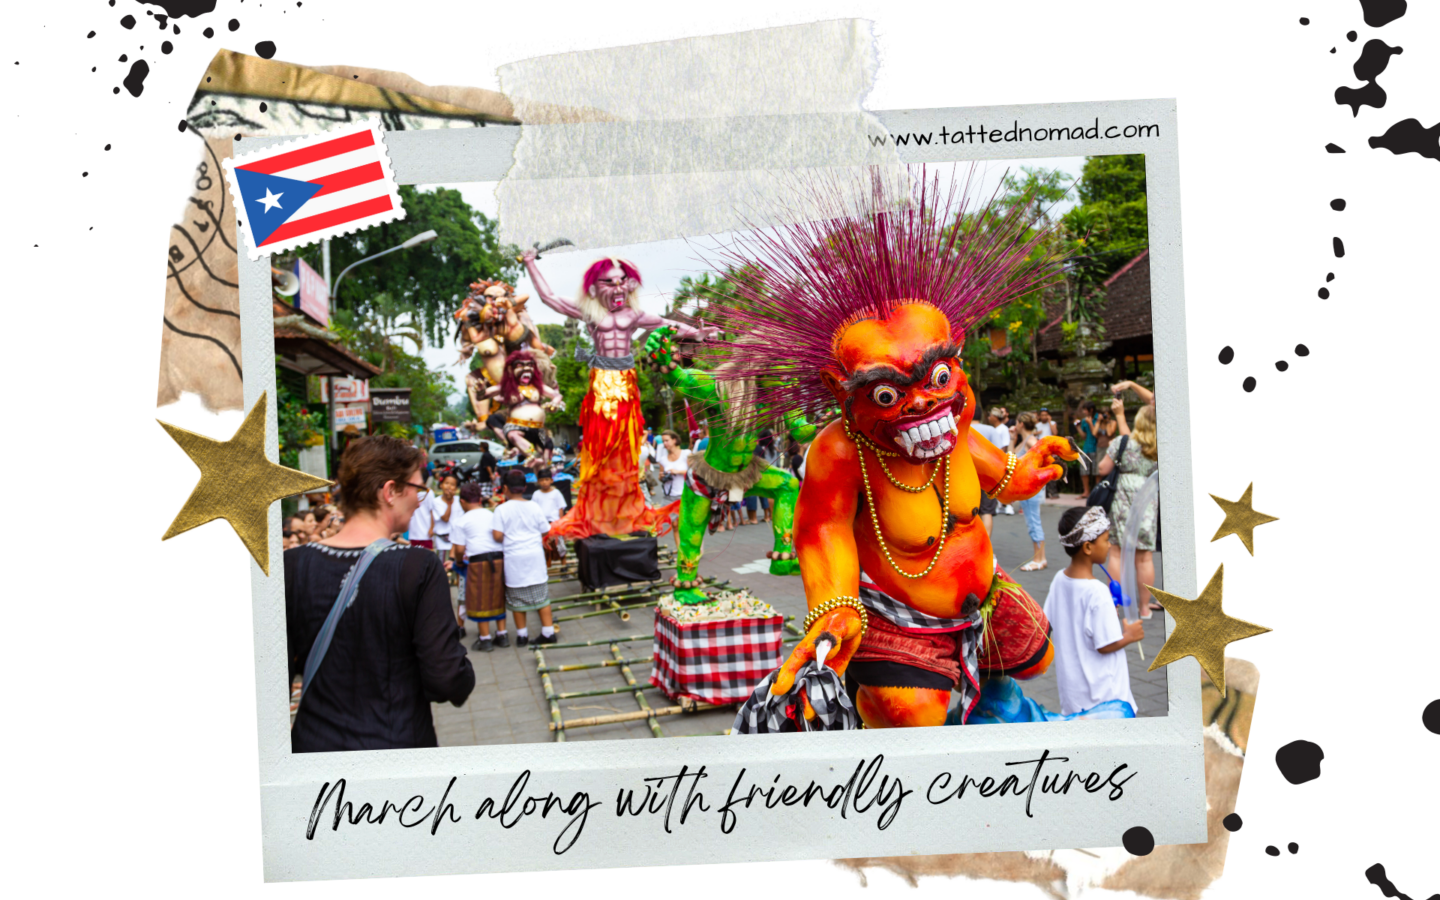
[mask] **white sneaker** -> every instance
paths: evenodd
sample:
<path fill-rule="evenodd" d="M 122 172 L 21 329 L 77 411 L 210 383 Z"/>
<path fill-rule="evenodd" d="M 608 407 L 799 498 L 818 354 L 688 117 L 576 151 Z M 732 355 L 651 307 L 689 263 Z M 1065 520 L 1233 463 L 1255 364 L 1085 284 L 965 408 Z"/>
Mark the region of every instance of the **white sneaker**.
<path fill-rule="evenodd" d="M 1016 515 L 1012 505 L 1007 504 L 1003 507 L 1003 511 L 1005 515 Z"/>

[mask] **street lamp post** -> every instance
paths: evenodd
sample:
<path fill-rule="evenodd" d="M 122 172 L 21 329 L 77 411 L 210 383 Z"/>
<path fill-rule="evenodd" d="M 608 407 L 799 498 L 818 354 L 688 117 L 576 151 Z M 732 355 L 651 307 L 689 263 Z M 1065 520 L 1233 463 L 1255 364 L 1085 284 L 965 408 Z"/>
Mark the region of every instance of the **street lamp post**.
<path fill-rule="evenodd" d="M 346 267 L 335 280 L 334 285 L 329 285 L 330 301 L 338 308 L 338 288 L 345 275 L 352 269 L 361 264 L 400 250 L 409 249 L 438 238 L 437 232 L 432 229 L 418 234 L 396 246 L 361 259 Z M 333 377 L 330 386 L 328 408 L 328 426 L 330 430 L 330 440 L 326 443 L 333 455 L 335 447 L 334 413 L 335 405 Z M 328 277 L 328 242 L 326 246 L 325 261 Z"/>
<path fill-rule="evenodd" d="M 437 238 L 438 234 L 435 230 L 431 229 L 416 235 L 396 246 L 360 259 L 346 267 L 336 279 L 330 291 L 332 302 L 336 302 L 338 298 L 338 287 L 347 273 L 360 264 L 371 261 L 400 250 L 409 249 Z"/>

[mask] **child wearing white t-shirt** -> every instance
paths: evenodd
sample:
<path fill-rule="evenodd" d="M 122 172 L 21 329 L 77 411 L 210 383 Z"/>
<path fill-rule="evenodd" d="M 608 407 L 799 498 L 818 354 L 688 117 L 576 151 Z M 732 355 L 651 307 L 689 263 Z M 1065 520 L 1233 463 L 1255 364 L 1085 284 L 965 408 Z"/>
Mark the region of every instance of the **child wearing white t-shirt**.
<path fill-rule="evenodd" d="M 506 501 L 495 510 L 492 526 L 494 539 L 502 544 L 504 557 L 505 602 L 515 619 L 518 647 L 528 645 L 527 612 L 538 611 L 542 626 L 541 635 L 535 640 L 537 644 L 556 643 L 548 592 L 548 573 L 543 544 L 544 537 L 549 531 L 550 523 L 540 506 L 524 498 L 526 482 L 523 472 L 511 470 L 505 477 Z"/>
<path fill-rule="evenodd" d="M 480 652 L 491 652 L 495 646 L 509 647 L 505 626 L 504 578 L 503 573 L 503 546 L 493 538 L 494 512 L 486 507 L 479 483 L 467 483 L 461 487 L 459 497 L 464 512 L 452 526 L 451 536 L 455 561 L 465 574 L 463 591 L 465 615 L 477 623 L 479 634 L 471 649 Z M 492 622 L 498 623 L 498 634 L 492 637 L 490 630 Z"/>
<path fill-rule="evenodd" d="M 555 488 L 552 471 L 548 469 L 541 469 L 536 472 L 537 487 L 530 499 L 541 508 L 550 523 L 554 523 L 561 518 L 567 505 L 564 494 Z M 546 535 L 543 542 L 547 565 L 553 565 L 564 561 L 567 551 L 564 539 L 558 535 Z"/>
<path fill-rule="evenodd" d="M 1061 544 L 1071 558 L 1069 566 L 1055 575 L 1043 609 L 1050 623 L 1062 714 L 1069 715 L 1087 710 L 1109 700 L 1123 700 L 1135 711 L 1125 654 L 1119 651 L 1143 638 L 1143 624 L 1137 620 L 1120 624 L 1110 592 L 1093 574 L 1093 565 L 1105 563 L 1110 547 L 1110 524 L 1102 507 L 1073 507 L 1062 516 L 1059 527 Z"/>

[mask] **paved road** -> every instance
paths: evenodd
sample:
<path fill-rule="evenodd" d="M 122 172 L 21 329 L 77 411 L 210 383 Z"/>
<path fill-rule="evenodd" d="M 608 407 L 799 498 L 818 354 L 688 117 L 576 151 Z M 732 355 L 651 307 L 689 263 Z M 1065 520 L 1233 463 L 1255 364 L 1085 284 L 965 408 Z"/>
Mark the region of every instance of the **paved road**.
<path fill-rule="evenodd" d="M 440 703 L 433 707 L 439 744 L 447 746 L 551 741 L 550 714 L 532 651 L 511 646 L 486 653 L 468 652 L 477 674 L 477 687 L 463 708 Z M 759 524 L 710 537 L 700 572 L 750 589 L 788 616 L 803 617 L 806 609 L 800 578 L 769 576 L 764 555 L 772 540 L 767 526 Z M 1046 503 L 1042 508 L 1050 568 L 1030 574 L 1017 571 L 1032 555 L 1022 516 L 997 516 L 993 537 L 1000 564 L 1042 603 L 1057 569 L 1067 560 L 1054 535 L 1065 505 Z M 637 635 L 644 639 L 616 644 L 624 658 L 649 658 L 654 614 L 644 607 L 631 611 L 628 623 L 611 613 L 559 622 L 562 642 L 605 640 Z M 1132 685 L 1141 716 L 1164 716 L 1166 708 L 1165 669 L 1150 674 L 1145 668 L 1163 644 L 1163 613 L 1157 613 L 1146 625 L 1143 662 L 1133 647 L 1126 650 Z M 657 718 L 666 736 L 717 734 L 730 726 L 734 713 L 729 709 Z M 630 693 L 565 699 L 559 702 L 564 720 L 636 711 L 639 707 Z M 555 692 L 564 693 L 623 687 L 625 682 L 617 666 L 551 674 Z M 567 730 L 567 740 L 654 739 L 644 720 Z M 548 666 L 595 663 L 613 658 L 608 644 L 591 647 L 545 651 Z M 1053 666 L 1051 671 L 1023 685 L 1027 694 L 1054 711 L 1060 709 Z M 581 589 L 576 582 L 551 585 L 551 597 L 557 602 Z M 629 668 L 638 684 L 648 684 L 649 663 L 633 663 Z M 643 694 L 653 708 L 672 706 L 662 693 L 651 689 Z M 593 610 L 591 605 L 556 611 L 557 618 Z M 476 633 L 472 623 L 466 643 L 467 649 Z"/>

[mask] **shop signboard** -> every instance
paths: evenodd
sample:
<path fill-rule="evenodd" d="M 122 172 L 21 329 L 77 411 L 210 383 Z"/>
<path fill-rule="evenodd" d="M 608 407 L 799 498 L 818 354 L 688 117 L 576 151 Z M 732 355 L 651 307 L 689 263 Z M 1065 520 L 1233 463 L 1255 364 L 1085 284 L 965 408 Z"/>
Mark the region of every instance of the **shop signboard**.
<path fill-rule="evenodd" d="M 370 393 L 371 410 L 375 422 L 394 422 L 407 423 L 411 421 L 410 400 L 411 388 L 375 388 Z"/>

